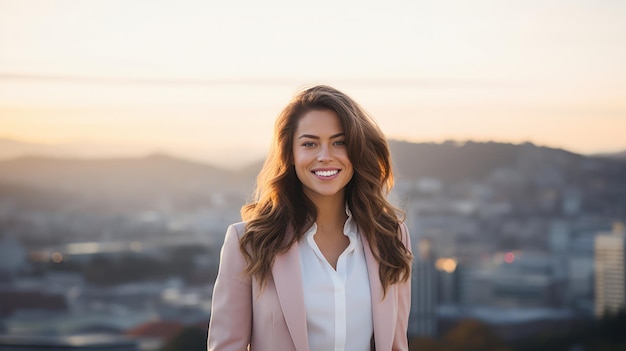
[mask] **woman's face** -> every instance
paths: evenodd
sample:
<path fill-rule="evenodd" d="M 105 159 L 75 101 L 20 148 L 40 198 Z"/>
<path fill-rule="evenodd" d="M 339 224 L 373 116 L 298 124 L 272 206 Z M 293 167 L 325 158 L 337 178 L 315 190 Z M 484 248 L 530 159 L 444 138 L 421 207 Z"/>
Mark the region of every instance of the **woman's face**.
<path fill-rule="evenodd" d="M 293 150 L 295 168 L 297 176 L 303 186 L 303 190 L 306 196 L 313 201 L 320 200 L 327 197 L 336 197 L 342 201 L 344 200 L 344 189 L 353 176 L 353 168 L 348 156 L 344 133 L 338 117 L 334 111 L 328 110 L 311 110 L 301 117 L 294 135 Z"/>

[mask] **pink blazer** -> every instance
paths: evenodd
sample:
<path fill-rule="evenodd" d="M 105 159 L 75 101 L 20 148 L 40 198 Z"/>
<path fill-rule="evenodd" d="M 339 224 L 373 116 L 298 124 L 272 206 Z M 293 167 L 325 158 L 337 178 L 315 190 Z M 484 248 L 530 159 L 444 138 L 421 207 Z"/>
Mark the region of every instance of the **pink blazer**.
<path fill-rule="evenodd" d="M 214 288 L 212 304 L 212 310 L 207 342 L 209 351 L 241 351 L 246 350 L 259 351 L 309 351 L 298 245 L 293 245 L 286 253 L 276 256 L 272 269 L 272 273 L 263 291 L 259 291 L 259 285 L 255 278 L 246 277 L 243 273 L 246 266 L 246 261 L 239 248 L 239 241 L 244 231 L 245 223 L 239 223 L 229 226 L 221 252 L 219 271 Z M 379 276 L 379 266 L 372 253 L 367 240 L 363 240 L 366 261 L 369 274 L 372 304 L 375 347 L 376 351 L 401 350 L 408 350 L 407 328 L 410 305 L 410 281 L 390 286 L 384 299 L 382 286 Z M 401 227 L 403 241 L 406 247 L 410 249 L 410 239 L 404 223 Z"/>

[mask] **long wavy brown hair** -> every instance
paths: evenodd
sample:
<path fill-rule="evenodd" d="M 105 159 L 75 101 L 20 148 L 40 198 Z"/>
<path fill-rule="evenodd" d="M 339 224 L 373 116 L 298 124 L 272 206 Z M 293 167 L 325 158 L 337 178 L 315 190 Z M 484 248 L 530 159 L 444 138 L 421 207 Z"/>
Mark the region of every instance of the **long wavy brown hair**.
<path fill-rule="evenodd" d="M 337 114 L 344 132 L 348 156 L 354 168 L 354 175 L 345 188 L 345 200 L 360 231 L 372 248 L 373 254 L 379 263 L 379 273 L 385 294 L 389 285 L 409 279 L 412 256 L 401 240 L 399 211 L 385 199 L 394 184 L 389 149 L 384 135 L 369 115 L 350 97 L 331 87 L 322 85 L 305 89 L 296 95 L 279 115 L 275 123 L 273 141 L 267 158 L 258 176 L 253 202 L 242 207 L 241 216 L 247 223 L 245 232 L 240 242 L 240 248 L 247 261 L 246 273 L 256 277 L 262 288 L 267 283 L 275 256 L 286 251 L 303 236 L 305 231 L 312 226 L 317 216 L 317 208 L 305 195 L 294 168 L 293 141 L 300 118 L 310 110 L 331 110 Z"/>

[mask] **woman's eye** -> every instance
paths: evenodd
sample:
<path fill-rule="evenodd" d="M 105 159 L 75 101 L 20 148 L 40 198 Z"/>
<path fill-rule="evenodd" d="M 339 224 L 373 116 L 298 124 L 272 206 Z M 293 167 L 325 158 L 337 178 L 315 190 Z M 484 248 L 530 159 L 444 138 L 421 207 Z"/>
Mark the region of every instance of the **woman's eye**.
<path fill-rule="evenodd" d="M 345 146 L 346 144 L 347 143 L 343 140 L 338 140 L 340 141 L 336 141 L 334 144 L 337 146 Z"/>
<path fill-rule="evenodd" d="M 304 147 L 314 147 L 315 145 L 315 143 L 313 142 L 308 141 L 310 142 L 305 142 L 301 145 Z"/>

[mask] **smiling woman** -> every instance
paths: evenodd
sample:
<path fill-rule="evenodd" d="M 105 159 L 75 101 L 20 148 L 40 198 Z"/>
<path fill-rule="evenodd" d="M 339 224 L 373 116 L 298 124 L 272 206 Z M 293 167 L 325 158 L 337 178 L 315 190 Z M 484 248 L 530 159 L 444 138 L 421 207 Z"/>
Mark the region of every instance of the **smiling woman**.
<path fill-rule="evenodd" d="M 328 86 L 315 86 L 299 92 L 279 115 L 275 123 L 273 143 L 266 161 L 257 179 L 255 200 L 241 209 L 244 222 L 231 225 L 227 231 L 222 251 L 219 272 L 214 289 L 208 339 L 208 350 L 246 349 L 263 350 L 408 350 L 407 327 L 410 304 L 410 275 L 412 258 L 409 234 L 397 211 L 385 198 L 394 182 L 386 138 L 374 122 L 355 101 L 341 92 Z"/>

